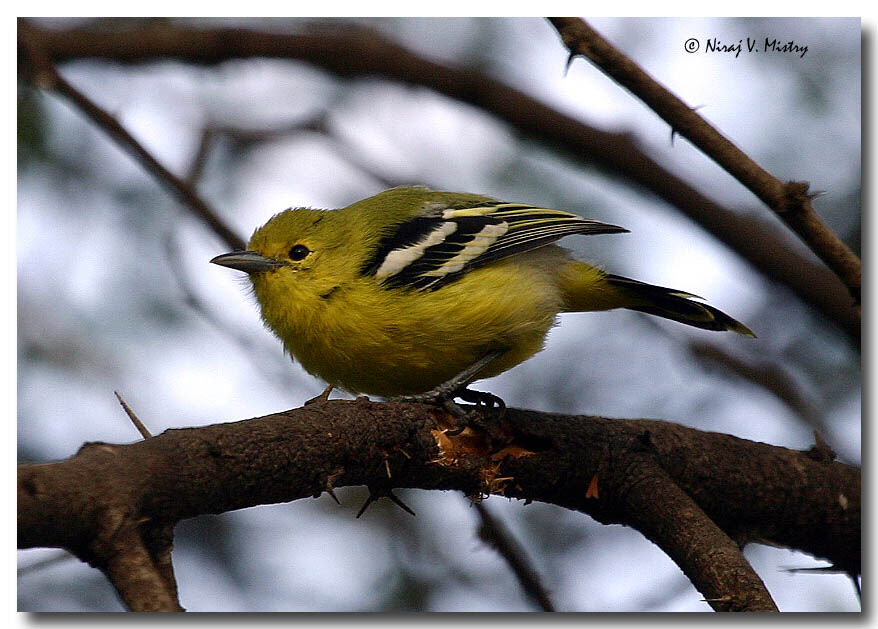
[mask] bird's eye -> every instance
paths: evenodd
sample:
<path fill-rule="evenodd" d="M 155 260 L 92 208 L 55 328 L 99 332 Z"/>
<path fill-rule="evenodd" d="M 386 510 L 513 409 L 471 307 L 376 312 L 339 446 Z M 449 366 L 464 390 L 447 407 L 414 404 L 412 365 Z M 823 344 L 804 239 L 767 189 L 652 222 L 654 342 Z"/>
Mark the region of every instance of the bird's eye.
<path fill-rule="evenodd" d="M 302 260 L 307 257 L 310 251 L 305 245 L 297 244 L 290 249 L 289 254 L 289 258 L 294 261 L 298 261 Z"/>

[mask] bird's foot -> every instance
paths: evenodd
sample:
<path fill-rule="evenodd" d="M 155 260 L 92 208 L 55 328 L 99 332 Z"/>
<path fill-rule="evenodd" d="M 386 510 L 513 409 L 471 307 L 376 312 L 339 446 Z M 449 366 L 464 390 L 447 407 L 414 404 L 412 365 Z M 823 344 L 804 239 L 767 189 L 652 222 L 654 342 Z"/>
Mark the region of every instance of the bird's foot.
<path fill-rule="evenodd" d="M 487 392 L 478 391 L 466 388 L 463 388 L 456 391 L 456 396 L 463 400 L 474 404 L 478 407 L 483 407 L 487 409 L 498 409 L 501 413 L 505 412 L 506 406 L 504 401 L 499 397 L 491 393 Z"/>
<path fill-rule="evenodd" d="M 450 436 L 457 436 L 468 427 L 485 429 L 486 411 L 497 411 L 497 418 L 501 418 L 505 413 L 506 407 L 504 401 L 499 397 L 490 393 L 477 391 L 463 387 L 448 391 L 441 386 L 428 392 L 420 394 L 395 397 L 393 401 L 413 402 L 431 404 L 442 407 L 457 419 L 457 426 L 446 433 Z M 457 403 L 454 398 L 459 398 L 474 405 L 468 408 Z"/>
<path fill-rule="evenodd" d="M 488 365 L 504 354 L 502 351 L 496 350 L 490 352 L 451 379 L 424 393 L 394 397 L 393 401 L 425 403 L 440 406 L 457 419 L 456 426 L 445 433 L 451 436 L 458 435 L 469 427 L 491 433 L 489 424 L 495 422 L 486 422 L 486 411 L 498 410 L 498 419 L 504 415 L 506 407 L 502 399 L 490 393 L 471 390 L 466 385 L 471 381 Z M 455 397 L 470 403 L 472 407 L 466 408 L 455 402 Z"/>

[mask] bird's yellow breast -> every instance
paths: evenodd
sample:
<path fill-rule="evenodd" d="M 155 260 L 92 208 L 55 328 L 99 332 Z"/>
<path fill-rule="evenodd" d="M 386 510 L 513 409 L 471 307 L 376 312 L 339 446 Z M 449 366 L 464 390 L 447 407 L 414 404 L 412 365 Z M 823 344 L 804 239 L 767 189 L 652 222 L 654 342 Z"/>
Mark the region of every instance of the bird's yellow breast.
<path fill-rule="evenodd" d="M 374 277 L 354 276 L 331 285 L 286 268 L 252 277 L 264 321 L 283 342 L 286 350 L 309 372 L 350 392 L 389 396 L 426 392 L 456 375 L 493 349 L 507 351 L 500 359 L 488 366 L 479 378 L 497 375 L 539 352 L 558 312 L 563 309 L 563 297 L 551 269 L 571 261 L 565 251 L 553 245 L 475 269 L 437 290 L 412 293 L 411 289 L 387 289 Z"/>

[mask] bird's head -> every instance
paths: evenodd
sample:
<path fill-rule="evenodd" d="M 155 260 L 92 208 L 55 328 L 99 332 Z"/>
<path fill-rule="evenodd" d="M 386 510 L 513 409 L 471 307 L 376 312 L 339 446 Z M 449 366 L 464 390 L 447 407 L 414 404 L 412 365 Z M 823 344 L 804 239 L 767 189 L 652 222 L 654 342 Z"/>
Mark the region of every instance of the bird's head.
<path fill-rule="evenodd" d="M 296 208 L 279 213 L 255 231 L 248 244 L 247 250 L 230 252 L 213 258 L 212 263 L 238 270 L 248 274 L 261 304 L 265 306 L 264 297 L 278 297 L 294 301 L 318 298 L 355 274 L 357 264 L 351 264 L 351 241 L 349 227 L 339 211 Z"/>

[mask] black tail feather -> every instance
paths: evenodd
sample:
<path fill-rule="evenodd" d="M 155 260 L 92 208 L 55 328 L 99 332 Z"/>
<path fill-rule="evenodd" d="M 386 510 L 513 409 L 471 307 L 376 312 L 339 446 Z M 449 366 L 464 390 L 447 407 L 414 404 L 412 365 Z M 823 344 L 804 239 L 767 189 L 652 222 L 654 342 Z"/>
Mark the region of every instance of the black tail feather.
<path fill-rule="evenodd" d="M 625 289 L 632 297 L 633 303 L 626 308 L 665 318 L 703 329 L 718 331 L 729 330 L 747 336 L 755 337 L 754 333 L 744 325 L 716 308 L 693 300 L 700 297 L 682 291 L 648 284 L 616 275 L 607 275 L 605 279 L 614 286 Z"/>

